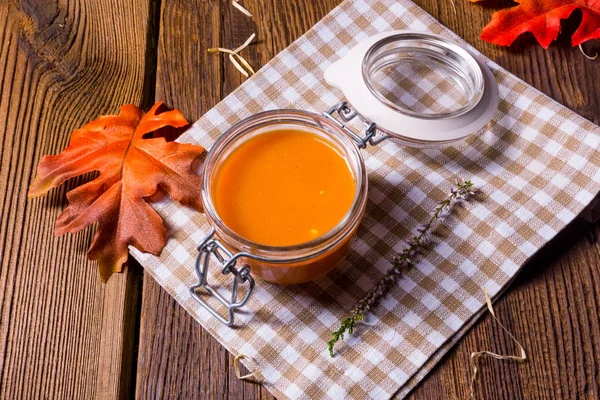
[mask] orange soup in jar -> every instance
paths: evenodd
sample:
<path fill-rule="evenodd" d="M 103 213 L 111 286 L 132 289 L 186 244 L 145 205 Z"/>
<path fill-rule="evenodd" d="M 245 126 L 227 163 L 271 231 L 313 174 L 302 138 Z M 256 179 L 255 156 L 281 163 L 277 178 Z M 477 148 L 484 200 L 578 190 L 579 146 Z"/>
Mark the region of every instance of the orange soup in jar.
<path fill-rule="evenodd" d="M 254 115 L 234 126 L 221 137 L 210 152 L 205 163 L 203 181 L 203 200 L 208 218 L 217 235 L 232 252 L 243 252 L 249 254 L 243 261 L 251 266 L 252 274 L 268 281 L 281 284 L 293 284 L 312 280 L 329 271 L 346 255 L 352 238 L 364 214 L 366 204 L 367 182 L 364 164 L 357 147 L 343 130 L 324 117 L 304 111 L 276 110 Z"/>
<path fill-rule="evenodd" d="M 233 150 L 221 164 L 213 182 L 213 199 L 216 210 L 223 222 L 237 234 L 256 243 L 269 246 L 291 246 L 309 242 L 333 229 L 349 211 L 356 193 L 356 180 L 344 154 L 328 139 L 305 130 L 289 128 L 282 128 L 254 136 Z"/>

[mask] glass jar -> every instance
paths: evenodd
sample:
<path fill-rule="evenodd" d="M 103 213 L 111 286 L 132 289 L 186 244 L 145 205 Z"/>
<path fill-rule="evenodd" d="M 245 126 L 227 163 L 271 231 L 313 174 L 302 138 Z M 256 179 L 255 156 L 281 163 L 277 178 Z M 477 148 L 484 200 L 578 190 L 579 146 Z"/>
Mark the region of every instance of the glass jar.
<path fill-rule="evenodd" d="M 241 307 L 246 301 L 254 284 L 251 274 L 271 283 L 287 285 L 311 281 L 328 272 L 347 255 L 353 237 L 364 215 L 367 200 L 368 184 L 365 165 L 358 147 L 342 124 L 331 118 L 306 111 L 285 109 L 259 113 L 246 118 L 229 129 L 218 139 L 208 154 L 203 166 L 202 199 L 207 219 L 212 228 L 211 232 L 199 246 L 199 254 L 196 264 L 196 271 L 200 279 L 199 284 L 191 288 L 192 295 L 216 317 L 230 326 L 233 321 L 233 309 Z M 239 235 L 227 226 L 219 215 L 214 203 L 213 182 L 222 163 L 232 151 L 255 136 L 271 131 L 290 128 L 309 132 L 323 137 L 339 151 L 347 161 L 356 184 L 354 199 L 348 211 L 339 223 L 327 233 L 311 241 L 297 245 L 277 247 L 255 243 Z M 206 276 L 211 254 L 220 263 L 224 274 L 233 274 L 234 284 L 231 300 L 227 300 L 208 284 Z M 195 293 L 200 286 L 206 289 L 229 309 L 230 319 L 225 319 Z M 242 300 L 237 300 L 237 285 L 247 283 L 251 286 Z M 237 263 L 245 266 L 240 269 L 236 268 Z"/>
<path fill-rule="evenodd" d="M 204 165 L 202 191 L 202 198 L 206 216 L 216 234 L 232 252 L 245 252 L 256 257 L 244 257 L 246 262 L 251 266 L 253 275 L 267 281 L 279 284 L 293 284 L 311 281 L 327 272 L 346 255 L 351 237 L 353 236 L 364 214 L 367 196 L 367 182 L 366 171 L 362 157 L 356 145 L 341 128 L 325 117 L 305 111 L 293 110 L 276 110 L 256 114 L 238 123 L 223 134 L 215 144 L 208 155 Z M 346 157 L 356 183 L 356 190 L 353 202 L 349 210 L 337 226 L 323 235 L 311 241 L 292 246 L 278 247 L 268 246 L 252 242 L 238 235 L 225 224 L 215 208 L 212 183 L 223 160 L 234 150 L 249 139 L 267 132 L 285 128 L 291 128 L 310 132 L 326 138 Z"/>

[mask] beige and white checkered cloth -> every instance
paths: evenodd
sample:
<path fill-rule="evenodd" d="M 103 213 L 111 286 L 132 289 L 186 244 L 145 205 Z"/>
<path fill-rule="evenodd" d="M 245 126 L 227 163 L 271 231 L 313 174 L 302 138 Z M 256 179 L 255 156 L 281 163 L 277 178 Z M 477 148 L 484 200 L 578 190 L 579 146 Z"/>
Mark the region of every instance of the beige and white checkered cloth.
<path fill-rule="evenodd" d="M 233 353 L 253 356 L 269 390 L 280 398 L 381 398 L 408 393 L 467 328 L 484 307 L 483 287 L 496 296 L 531 256 L 578 215 L 600 190 L 600 129 L 487 60 L 499 84 L 501 102 L 489 128 L 460 144 L 443 149 L 423 150 L 406 148 L 390 140 L 365 152 L 370 184 L 367 213 L 348 258 L 328 275 L 312 283 L 286 288 L 260 281 L 248 304 L 235 317 L 240 328 L 230 329 L 214 319 L 190 297 L 188 287 L 197 281 L 193 269 L 197 243 L 210 231 L 203 215 L 169 201 L 157 205 L 172 235 L 160 258 L 131 251 L 147 270 L 196 320 Z M 398 29 L 434 32 L 469 46 L 409 0 L 347 0 L 203 117 L 180 140 L 210 146 L 221 133 L 241 119 L 264 109 L 295 108 L 320 112 L 343 100 L 341 93 L 325 84 L 322 71 L 364 38 L 379 32 Z M 457 208 L 439 229 L 433 248 L 351 336 L 336 346 L 337 356 L 330 359 L 326 346 L 332 332 L 389 267 L 391 259 L 458 178 L 470 178 L 483 194 Z M 431 86 L 423 93 L 433 93 Z"/>

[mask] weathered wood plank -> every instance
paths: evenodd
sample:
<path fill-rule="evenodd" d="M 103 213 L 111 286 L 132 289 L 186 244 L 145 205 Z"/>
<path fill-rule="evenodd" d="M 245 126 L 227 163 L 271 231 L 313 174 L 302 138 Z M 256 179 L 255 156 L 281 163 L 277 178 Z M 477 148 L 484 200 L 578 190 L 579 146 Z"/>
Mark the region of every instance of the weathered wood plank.
<path fill-rule="evenodd" d="M 245 78 L 222 55 L 208 54 L 206 49 L 218 46 L 232 48 L 239 46 L 253 33 L 257 33 L 259 45 L 251 47 L 243 54 L 256 69 L 267 62 L 324 16 L 338 1 L 312 2 L 308 0 L 293 2 L 276 1 L 246 2 L 245 6 L 255 15 L 250 19 L 232 7 L 230 1 L 169 1 L 162 4 L 156 96 L 170 107 L 179 108 L 190 121 L 196 120 L 230 92 L 241 84 Z M 232 367 L 233 357 L 192 319 L 147 273 L 144 278 L 136 395 L 140 399 L 152 397 L 209 398 L 273 398 L 266 390 L 258 385 L 240 381 L 236 378 Z"/>
<path fill-rule="evenodd" d="M 600 333 L 599 319 L 600 305 L 600 245 L 597 240 L 600 225 L 591 226 L 577 220 L 530 261 L 495 307 L 497 314 L 515 336 L 522 340 L 530 358 L 525 364 L 492 360 L 481 361 L 482 370 L 474 391 L 478 399 L 549 399 L 600 398 Z M 510 48 L 498 47 L 479 40 L 480 31 L 490 19 L 494 10 L 467 2 L 455 1 L 456 13 L 451 2 L 438 2 L 430 0 L 417 0 L 416 3 L 489 57 L 522 79 L 571 109 L 598 124 L 600 120 L 600 63 L 588 60 L 575 48 L 570 48 L 568 38 L 579 22 L 580 16 L 575 15 L 564 23 L 559 43 L 544 51 L 529 34 L 521 38 Z M 515 353 L 516 347 L 488 315 L 475 325 L 412 394 L 412 399 L 450 398 L 454 392 L 461 399 L 468 398 L 471 373 L 469 359 L 471 351 L 490 349 L 503 353 Z"/>
<path fill-rule="evenodd" d="M 598 316 L 600 308 L 600 248 L 596 239 L 600 229 L 577 222 L 529 263 L 508 292 L 496 305 L 498 315 L 523 342 L 532 360 L 525 364 L 484 360 L 476 389 L 477 398 L 494 399 L 512 399 L 597 398 L 600 351 Z M 230 7 L 230 1 L 164 3 L 161 15 L 157 97 L 172 107 L 179 107 L 190 120 L 195 120 L 244 80 L 224 58 L 205 54 L 206 48 L 218 45 L 232 48 L 243 42 L 251 32 L 257 32 L 260 43 L 246 52 L 253 66 L 261 66 L 315 23 L 340 1 L 288 3 L 279 1 L 246 2 L 246 6 L 255 15 L 254 22 Z M 137 397 L 170 396 L 201 398 L 253 398 L 270 397 L 263 389 L 236 380 L 231 367 L 232 359 L 218 343 L 198 326 L 147 274 L 144 281 L 137 387 Z M 515 74 L 572 109 L 597 123 L 600 117 L 599 64 L 584 59 L 577 50 L 569 48 L 564 42 L 545 51 L 528 39 L 522 39 L 511 49 L 497 48 L 478 39 L 480 30 L 490 18 L 492 10 L 466 2 L 455 2 L 456 13 L 451 2 L 420 0 L 418 4 L 483 52 Z M 469 356 L 471 351 L 486 348 L 509 354 L 516 349 L 491 318 L 485 316 L 410 396 L 416 399 L 449 398 L 454 394 L 467 399 L 470 375 Z"/>
<path fill-rule="evenodd" d="M 226 349 L 211 343 L 215 341 L 146 273 L 144 279 L 136 391 L 136 398 L 214 398 L 227 391 L 226 373 L 228 360 Z M 222 74 L 220 57 L 211 57 L 205 53 L 206 49 L 220 44 L 221 16 L 218 2 L 183 2 L 163 2 L 160 15 L 159 57 L 157 67 L 156 98 L 165 101 L 167 106 L 179 108 L 190 122 L 197 119 L 199 115 L 216 104 L 221 97 Z"/>
<path fill-rule="evenodd" d="M 114 276 L 106 286 L 100 282 L 95 265 L 87 260 L 85 253 L 93 234 L 91 229 L 79 234 L 56 238 L 53 234 L 54 221 L 64 206 L 66 188 L 55 189 L 43 199 L 27 200 L 26 193 L 42 154 L 57 154 L 67 145 L 71 131 L 101 114 L 117 112 L 119 105 L 131 102 L 140 104 L 144 95 L 145 62 L 148 9 L 146 0 L 126 2 L 96 1 L 51 1 L 24 0 L 0 2 L 0 184 L 0 398 L 108 398 L 127 397 L 132 388 L 130 378 L 133 365 L 133 325 L 126 324 L 137 312 L 136 300 L 139 283 L 135 272 Z"/>
<path fill-rule="evenodd" d="M 484 359 L 481 363 L 481 372 L 475 386 L 476 397 L 480 399 L 596 399 L 600 398 L 598 377 L 600 369 L 600 247 L 597 238 L 600 231 L 600 225 L 590 226 L 580 220 L 571 225 L 529 262 L 508 291 L 495 305 L 497 315 L 514 335 L 521 341 L 530 359 L 525 363 Z M 481 319 L 411 395 L 411 399 L 451 398 L 453 392 L 461 399 L 468 398 L 470 376 L 470 352 L 487 349 L 504 354 L 516 354 L 518 349 L 489 315 Z"/>

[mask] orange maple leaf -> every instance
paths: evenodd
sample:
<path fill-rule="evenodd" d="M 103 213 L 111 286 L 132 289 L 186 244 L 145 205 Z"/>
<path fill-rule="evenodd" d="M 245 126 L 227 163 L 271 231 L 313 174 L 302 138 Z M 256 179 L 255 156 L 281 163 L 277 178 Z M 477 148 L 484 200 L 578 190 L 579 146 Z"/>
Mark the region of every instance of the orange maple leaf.
<path fill-rule="evenodd" d="M 145 114 L 134 105 L 126 105 L 120 108 L 120 115 L 102 116 L 72 133 L 69 145 L 62 153 L 52 156 L 44 156 L 39 164 L 36 177 L 29 188 L 28 198 L 45 195 L 50 189 L 59 186 L 68 179 L 93 171 L 99 171 L 99 177 L 67 192 L 68 206 L 56 221 L 55 235 L 78 232 L 97 221 L 97 228 L 93 241 L 88 251 L 89 260 L 97 260 L 101 279 L 105 281 L 115 272 L 121 272 L 128 255 L 128 246 L 132 245 L 142 251 L 159 255 L 166 242 L 166 232 L 161 217 L 147 204 L 147 199 L 163 188 L 174 199 L 185 205 L 201 210 L 200 189 L 200 177 L 193 172 L 191 163 L 205 151 L 202 147 L 166 141 L 163 137 L 145 138 L 149 133 L 168 126 L 181 127 L 189 124 L 179 111 L 175 110 L 156 114 L 161 105 L 159 101 Z"/>
<path fill-rule="evenodd" d="M 512 8 L 494 13 L 490 22 L 482 31 L 481 38 L 492 43 L 504 46 L 510 45 L 520 35 L 526 32 L 532 32 L 542 47 L 548 48 L 551 42 L 557 38 L 560 31 L 560 21 L 569 17 L 574 10 L 580 9 L 583 15 L 581 23 L 571 38 L 573 47 L 590 40 L 600 38 L 600 0 L 515 0 L 519 5 Z M 475 3 L 480 0 L 470 0 Z"/>

